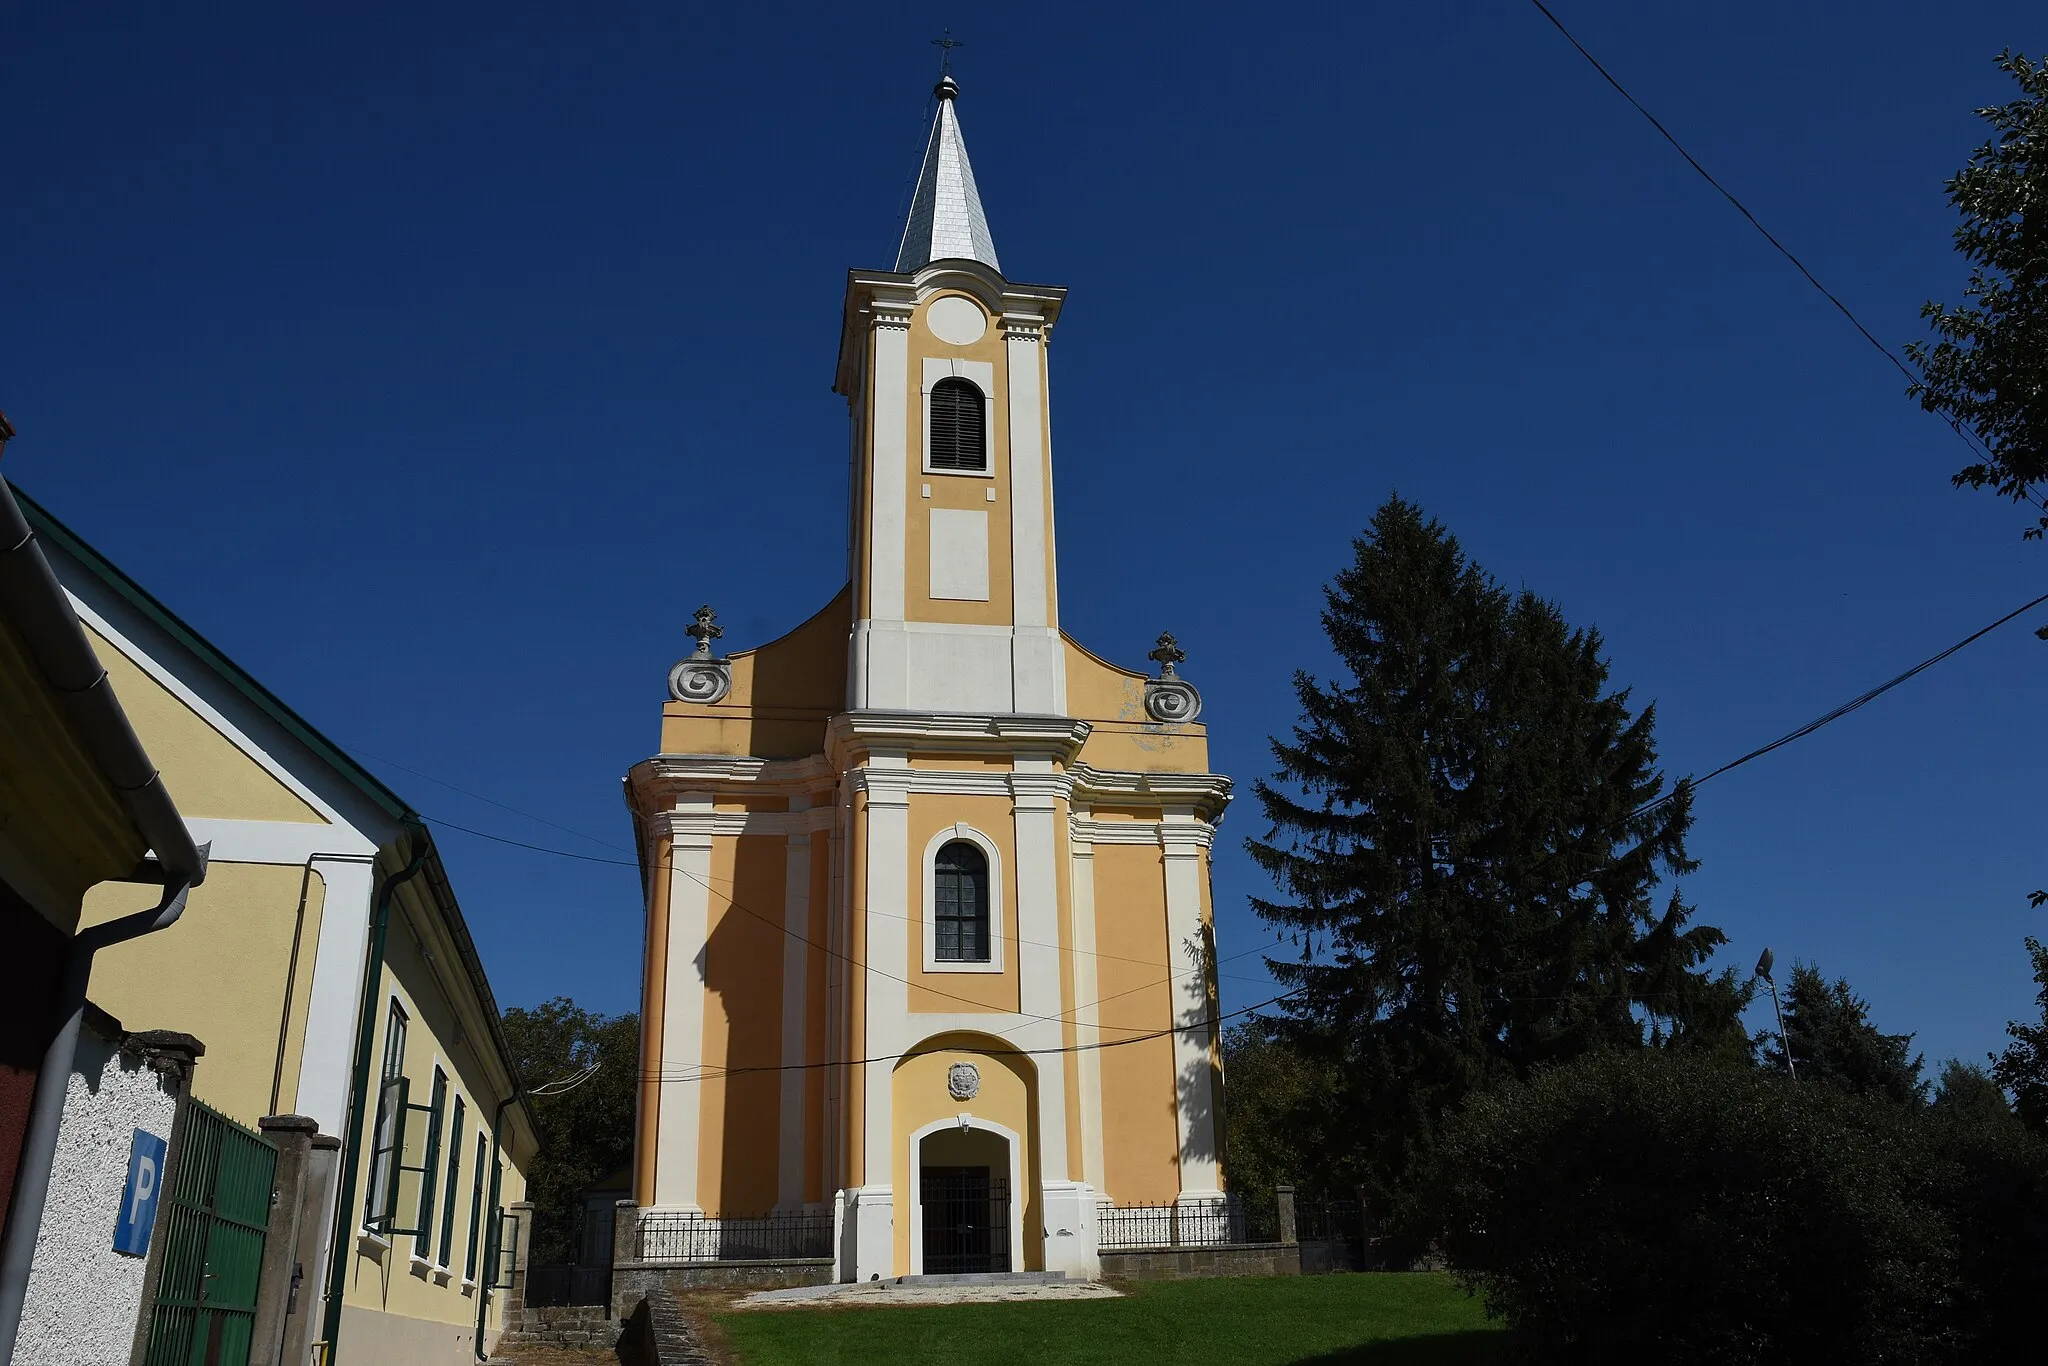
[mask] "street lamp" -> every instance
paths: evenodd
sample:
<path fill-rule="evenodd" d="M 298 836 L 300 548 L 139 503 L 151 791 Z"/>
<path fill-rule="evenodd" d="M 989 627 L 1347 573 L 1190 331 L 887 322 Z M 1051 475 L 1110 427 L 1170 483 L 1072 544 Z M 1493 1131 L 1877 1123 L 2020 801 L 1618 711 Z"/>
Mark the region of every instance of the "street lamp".
<path fill-rule="evenodd" d="M 1788 1074 L 1796 1079 L 1796 1071 L 1784 1026 L 1782 1006 L 1772 974 L 1774 956 L 1770 948 L 1765 947 L 1756 966 L 1755 975 L 1765 981 L 1772 996 L 1780 1037 L 1781 1049 L 1784 1054 Z"/>

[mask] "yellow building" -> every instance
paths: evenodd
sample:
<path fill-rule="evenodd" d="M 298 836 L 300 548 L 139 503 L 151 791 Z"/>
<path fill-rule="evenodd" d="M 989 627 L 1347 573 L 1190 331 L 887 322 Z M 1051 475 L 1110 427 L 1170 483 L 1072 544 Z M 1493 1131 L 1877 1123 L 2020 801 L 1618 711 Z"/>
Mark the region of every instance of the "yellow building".
<path fill-rule="evenodd" d="M 1097 1207 L 1145 1203 L 1211 1209 L 1221 1198 L 1209 851 L 1230 783 L 1210 772 L 1197 692 L 1174 672 L 1180 653 L 1163 636 L 1156 676 L 1103 661 L 1060 631 L 1046 360 L 1064 289 L 1015 283 L 1001 273 L 955 114 L 956 84 L 946 78 L 895 269 L 849 273 L 834 389 L 848 400 L 853 432 L 850 583 L 811 619 L 777 641 L 719 659 L 708 608 L 690 629 L 698 649 L 672 671 L 658 752 L 628 777 L 648 902 L 636 1195 L 647 1228 L 829 1211 L 838 1279 L 959 1271 L 1097 1271 Z"/>
<path fill-rule="evenodd" d="M 133 724 L 209 861 L 180 921 L 163 932 L 101 950 L 92 961 L 89 998 L 132 1029 L 171 1028 L 197 1035 L 207 1049 L 193 1087 L 196 1098 L 252 1129 L 267 1115 L 300 1114 L 341 1145 L 295 1303 L 286 1343 L 333 1343 L 332 1361 L 469 1364 L 502 1327 L 491 1275 L 499 1207 L 519 1202 L 536 1140 L 485 973 L 431 836 L 409 806 L 127 576 L 39 507 L 22 499 L 29 521 Z M 154 888 L 105 882 L 84 896 L 83 927 L 151 905 Z"/>

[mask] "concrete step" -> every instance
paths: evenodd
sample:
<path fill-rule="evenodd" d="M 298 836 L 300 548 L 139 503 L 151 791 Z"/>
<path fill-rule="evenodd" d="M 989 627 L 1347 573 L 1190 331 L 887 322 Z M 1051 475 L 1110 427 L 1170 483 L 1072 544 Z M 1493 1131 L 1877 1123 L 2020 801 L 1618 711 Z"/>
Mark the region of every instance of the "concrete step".
<path fill-rule="evenodd" d="M 1034 1272 L 988 1273 L 969 1273 L 914 1275 L 893 1278 L 887 1283 L 907 1286 L 970 1285 L 1037 1285 L 1063 1283 L 1069 1279 L 1066 1272 Z"/>

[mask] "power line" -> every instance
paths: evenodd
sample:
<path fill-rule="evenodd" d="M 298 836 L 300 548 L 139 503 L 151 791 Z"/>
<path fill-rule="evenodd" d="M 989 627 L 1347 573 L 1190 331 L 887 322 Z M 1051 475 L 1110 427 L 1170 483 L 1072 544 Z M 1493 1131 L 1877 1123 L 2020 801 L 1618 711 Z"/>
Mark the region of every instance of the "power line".
<path fill-rule="evenodd" d="M 1054 1056 L 1102 1050 L 1148 1042 L 1176 1034 L 1208 1029 L 1224 1021 L 1268 1007 L 1299 993 L 1300 989 L 1294 989 L 1256 1004 L 1233 1011 L 1212 1015 L 1202 1020 L 1156 1030 L 1131 1038 L 1067 1046 L 1002 1050 L 1007 1053 L 1023 1056 Z M 737 1075 L 815 1070 L 825 1068 L 900 1061 L 920 1052 L 914 1048 L 904 1053 L 792 1064 L 754 1065 L 719 1069 L 715 1072 L 700 1067 L 694 1075 L 681 1076 L 641 1073 L 641 1080 L 670 1084 L 719 1079 Z"/>
<path fill-rule="evenodd" d="M 462 825 L 436 816 L 422 815 L 421 819 L 432 825 L 443 827 L 497 843 L 571 859 L 623 867 L 640 868 L 637 861 L 606 858 L 527 842 Z M 1160 968 L 1172 967 L 1171 963 L 1131 957 L 1005 935 L 1002 940 L 1006 943 L 1053 949 L 1058 952 Z M 866 915 L 922 924 L 921 918 L 870 909 Z M 709 886 L 715 879 L 708 880 L 686 873 L 694 880 Z"/>
<path fill-rule="evenodd" d="M 1643 105 L 1556 16 L 1541 0 L 1530 0 L 1535 8 L 1622 98 L 1628 102 L 1709 186 L 1721 195 L 1744 219 L 1850 322 L 1857 332 L 1912 384 L 1922 379 L 1903 360 L 1871 332 L 1838 295 L 1829 290 L 1791 250 L 1784 245 L 1739 198 L 1714 177 L 1648 108 Z M 1990 454 L 1979 437 L 1958 420 L 1943 420 L 1974 453 L 1989 459 Z"/>
<path fill-rule="evenodd" d="M 1807 736 L 1856 711 L 1929 668 L 1945 660 L 1986 635 L 2048 601 L 2048 594 L 2043 594 L 1897 675 L 1786 734 L 1714 769 L 1700 778 L 1684 780 L 1671 792 L 1637 808 L 1627 819 L 1631 820 L 1675 799 L 1681 789 L 1695 789 L 1713 779 Z"/>
<path fill-rule="evenodd" d="M 352 754 L 401 771 L 428 782 L 562 832 L 623 852 L 628 852 L 616 843 L 558 823 L 480 793 L 453 784 L 432 775 L 350 745 L 339 746 Z"/>

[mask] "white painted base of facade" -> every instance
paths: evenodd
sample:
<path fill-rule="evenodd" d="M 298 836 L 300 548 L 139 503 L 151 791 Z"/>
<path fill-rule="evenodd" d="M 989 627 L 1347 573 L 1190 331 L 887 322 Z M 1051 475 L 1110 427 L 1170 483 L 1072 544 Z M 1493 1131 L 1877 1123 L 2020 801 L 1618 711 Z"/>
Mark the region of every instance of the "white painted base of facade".
<path fill-rule="evenodd" d="M 1044 1221 L 1044 1270 L 1056 1273 L 1063 1272 L 1071 1278 L 1094 1280 L 1100 1277 L 1100 1261 L 1098 1253 L 1097 1196 L 1092 1187 L 1085 1183 L 1065 1181 L 1045 1181 L 1042 1186 Z"/>
<path fill-rule="evenodd" d="M 474 1349 L 475 1335 L 473 1323 L 460 1325 L 405 1316 L 347 1305 L 342 1309 L 341 1352 L 352 1361 L 401 1364 L 408 1366 L 476 1366 L 478 1355 Z M 489 1330 L 486 1337 L 486 1352 L 494 1344 L 498 1333 Z"/>
<path fill-rule="evenodd" d="M 892 1188 L 887 1185 L 870 1185 L 840 1192 L 842 1231 L 837 1279 L 841 1281 L 864 1281 L 890 1278 L 895 1274 Z"/>

